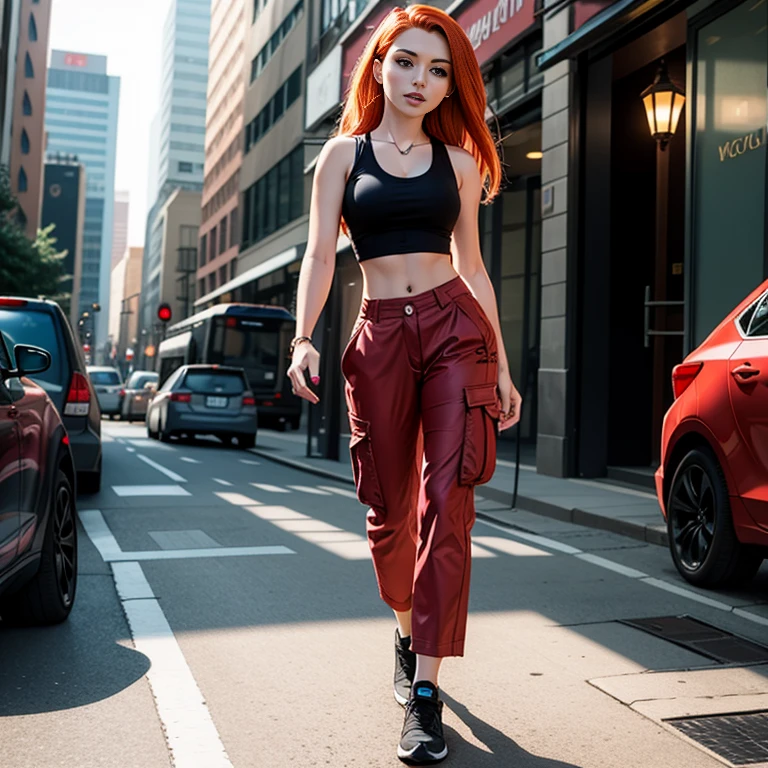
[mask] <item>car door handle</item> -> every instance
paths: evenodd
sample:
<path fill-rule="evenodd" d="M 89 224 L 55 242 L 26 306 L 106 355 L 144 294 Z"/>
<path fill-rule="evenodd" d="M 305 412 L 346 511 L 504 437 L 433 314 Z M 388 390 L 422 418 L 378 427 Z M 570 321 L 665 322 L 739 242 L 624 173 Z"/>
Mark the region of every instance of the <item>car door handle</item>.
<path fill-rule="evenodd" d="M 755 368 L 748 364 L 742 364 L 731 370 L 731 375 L 735 378 L 739 378 L 745 380 L 751 378 L 760 374 L 760 370 Z"/>

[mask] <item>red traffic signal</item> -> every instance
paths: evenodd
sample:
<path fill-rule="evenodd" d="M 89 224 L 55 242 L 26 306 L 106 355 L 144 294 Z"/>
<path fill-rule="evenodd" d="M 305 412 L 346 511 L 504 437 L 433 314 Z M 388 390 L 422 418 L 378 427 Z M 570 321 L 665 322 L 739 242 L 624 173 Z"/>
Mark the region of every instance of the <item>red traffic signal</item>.
<path fill-rule="evenodd" d="M 160 321 L 165 323 L 171 320 L 172 314 L 171 306 L 167 303 L 163 303 L 159 305 L 157 312 L 157 316 Z"/>

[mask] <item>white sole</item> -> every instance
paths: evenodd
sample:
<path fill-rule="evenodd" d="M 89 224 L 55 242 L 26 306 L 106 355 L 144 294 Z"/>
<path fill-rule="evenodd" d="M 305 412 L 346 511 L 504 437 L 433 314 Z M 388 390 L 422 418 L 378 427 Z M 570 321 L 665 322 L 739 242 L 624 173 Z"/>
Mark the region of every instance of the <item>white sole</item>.
<path fill-rule="evenodd" d="M 396 689 L 393 689 L 394 697 L 398 704 L 399 704 L 403 707 L 405 707 L 407 703 L 407 698 L 402 697 L 397 691 Z"/>
<path fill-rule="evenodd" d="M 419 761 L 438 761 L 447 757 L 448 751 L 447 745 L 440 753 L 432 753 L 424 750 L 420 744 L 410 750 L 405 750 L 398 744 L 397 754 L 400 759 L 415 759 L 414 755 L 422 749 L 422 753 L 418 758 Z"/>

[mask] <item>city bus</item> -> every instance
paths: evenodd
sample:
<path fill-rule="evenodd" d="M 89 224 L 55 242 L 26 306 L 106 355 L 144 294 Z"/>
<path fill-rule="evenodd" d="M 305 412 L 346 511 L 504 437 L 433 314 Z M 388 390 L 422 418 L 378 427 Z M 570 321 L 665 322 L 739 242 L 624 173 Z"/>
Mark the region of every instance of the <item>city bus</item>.
<path fill-rule="evenodd" d="M 282 429 L 288 425 L 298 430 L 301 413 L 301 398 L 292 394 L 290 380 L 287 375 L 289 346 L 294 334 L 295 318 L 286 309 L 276 306 L 237 303 L 215 305 L 169 327 L 157 350 L 157 369 L 159 373 L 159 387 L 180 365 L 200 363 L 217 364 L 244 368 L 256 400 L 260 425 Z"/>

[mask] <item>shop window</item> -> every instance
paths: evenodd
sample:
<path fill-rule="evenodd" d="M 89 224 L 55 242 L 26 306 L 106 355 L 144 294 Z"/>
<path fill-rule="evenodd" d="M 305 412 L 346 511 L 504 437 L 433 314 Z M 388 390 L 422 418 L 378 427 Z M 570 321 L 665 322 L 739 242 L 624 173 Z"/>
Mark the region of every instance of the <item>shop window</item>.
<path fill-rule="evenodd" d="M 29 95 L 25 90 L 23 98 L 23 116 L 31 116 L 33 112 L 32 105 Z"/>
<path fill-rule="evenodd" d="M 32 61 L 28 51 L 25 56 L 25 77 L 30 79 L 34 78 L 34 69 Z"/>
<path fill-rule="evenodd" d="M 30 143 L 28 134 L 26 130 L 22 128 L 21 141 L 21 153 L 24 155 L 28 155 L 30 151 Z"/>
<path fill-rule="evenodd" d="M 766 183 L 766 83 L 768 79 L 768 47 L 767 43 L 768 5 L 748 2 L 727 12 L 697 30 L 697 60 L 693 67 L 695 82 L 692 94 L 684 109 L 694 108 L 686 117 L 695 128 L 693 143 L 692 244 L 693 333 L 692 346 L 700 344 L 723 317 L 764 278 Z"/>

